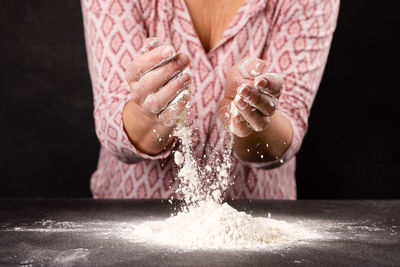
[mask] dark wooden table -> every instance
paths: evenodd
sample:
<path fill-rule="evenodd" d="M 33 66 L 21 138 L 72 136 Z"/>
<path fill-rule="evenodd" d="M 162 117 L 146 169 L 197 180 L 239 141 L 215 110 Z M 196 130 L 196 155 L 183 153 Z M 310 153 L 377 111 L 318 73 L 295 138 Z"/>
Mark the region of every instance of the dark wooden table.
<path fill-rule="evenodd" d="M 284 265 L 307 266 L 400 266 L 400 200 L 382 201 L 231 201 L 231 205 L 240 210 L 244 210 L 256 216 L 266 216 L 270 212 L 273 218 L 297 223 L 322 235 L 320 239 L 293 243 L 288 245 L 260 250 L 193 250 L 163 246 L 134 241 L 129 236 L 132 226 L 144 220 L 167 218 L 173 210 L 167 201 L 139 200 L 129 200 L 55 199 L 51 200 L 41 199 L 0 199 L 0 266 L 138 266 L 280 266 Z"/>

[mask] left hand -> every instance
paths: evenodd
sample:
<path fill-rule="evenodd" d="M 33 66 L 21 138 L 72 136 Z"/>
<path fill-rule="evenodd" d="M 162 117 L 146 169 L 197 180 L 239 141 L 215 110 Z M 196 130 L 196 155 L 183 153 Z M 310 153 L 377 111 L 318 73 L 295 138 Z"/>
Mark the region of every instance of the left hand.
<path fill-rule="evenodd" d="M 282 86 L 283 82 L 279 75 L 272 73 L 267 73 L 267 66 L 264 60 L 253 58 L 245 58 L 232 67 L 227 76 L 224 91 L 224 97 L 220 103 L 218 109 L 219 117 L 232 133 L 243 138 L 249 136 L 253 131 L 260 132 L 265 130 L 269 122 L 269 117 L 273 115 L 278 105 L 278 100 L 282 90 Z"/>

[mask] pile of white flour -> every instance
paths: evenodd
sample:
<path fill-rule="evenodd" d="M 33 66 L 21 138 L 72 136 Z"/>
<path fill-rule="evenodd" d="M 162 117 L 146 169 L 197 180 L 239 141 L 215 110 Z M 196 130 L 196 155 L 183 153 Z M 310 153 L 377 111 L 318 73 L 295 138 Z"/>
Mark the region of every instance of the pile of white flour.
<path fill-rule="evenodd" d="M 174 151 L 174 161 L 178 168 L 178 179 L 180 180 L 178 192 L 183 195 L 186 205 L 181 212 L 163 221 L 144 222 L 134 229 L 134 234 L 141 240 L 166 245 L 182 246 L 186 248 L 227 248 L 231 249 L 246 248 L 259 248 L 273 243 L 296 240 L 308 236 L 303 230 L 285 222 L 262 217 L 256 218 L 243 212 L 240 212 L 223 202 L 223 194 L 231 183 L 229 175 L 232 163 L 231 159 L 232 149 L 232 135 L 222 154 L 222 160 L 218 159 L 213 160 L 216 166 L 200 166 L 199 161 L 195 159 L 191 149 L 192 142 L 191 138 L 192 130 L 187 121 L 189 105 L 178 122 L 174 135 L 180 139 L 182 145 L 179 151 Z"/>
<path fill-rule="evenodd" d="M 302 239 L 310 238 L 312 236 L 301 228 L 285 222 L 263 217 L 254 217 L 244 212 L 239 212 L 226 203 L 220 204 L 213 201 L 201 202 L 197 206 L 191 209 L 187 212 L 182 212 L 165 220 L 146 222 L 141 224 L 134 229 L 134 235 L 138 237 L 140 241 L 151 242 L 156 244 L 196 249 L 201 248 L 236 249 L 260 249 L 274 244 Z"/>

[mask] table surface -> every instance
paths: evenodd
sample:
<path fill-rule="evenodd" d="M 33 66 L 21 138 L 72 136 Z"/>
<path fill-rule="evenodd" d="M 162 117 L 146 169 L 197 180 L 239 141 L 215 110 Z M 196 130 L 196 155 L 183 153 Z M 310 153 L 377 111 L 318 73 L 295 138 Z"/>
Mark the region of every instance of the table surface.
<path fill-rule="evenodd" d="M 298 224 L 321 235 L 319 239 L 294 242 L 264 249 L 252 250 L 219 250 L 215 249 L 201 250 L 186 249 L 139 242 L 128 237 L 133 226 L 145 220 L 153 220 L 166 218 L 171 214 L 173 206 L 166 201 L 148 200 L 37 199 L 0 199 L 0 266 L 45 266 L 49 265 L 64 266 L 161 266 L 265 266 L 269 265 L 318 266 L 400 266 L 400 200 L 370 201 L 329 201 L 325 200 L 275 201 L 230 201 L 231 205 L 239 210 L 248 212 L 254 216 L 266 216 L 271 212 L 272 218 Z"/>

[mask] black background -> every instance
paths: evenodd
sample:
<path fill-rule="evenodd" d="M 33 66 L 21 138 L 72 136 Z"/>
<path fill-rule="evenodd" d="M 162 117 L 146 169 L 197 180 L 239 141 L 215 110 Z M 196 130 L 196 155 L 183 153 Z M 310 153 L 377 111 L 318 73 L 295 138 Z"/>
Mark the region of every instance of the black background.
<path fill-rule="evenodd" d="M 0 8 L 0 197 L 9 196 L 26 197 L 30 196 L 49 197 L 90 197 L 89 184 L 90 175 L 96 168 L 99 145 L 95 135 L 92 114 L 92 96 L 84 44 L 82 20 L 79 0 L 58 1 L 48 0 L 1 0 Z M 363 0 L 342 0 L 338 24 L 325 73 L 311 113 L 309 130 L 298 157 L 297 172 L 298 198 L 347 198 L 400 198 L 399 165 L 399 100 L 398 96 L 399 85 L 398 50 L 400 46 L 398 25 L 400 21 L 397 9 L 383 1 Z"/>

